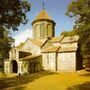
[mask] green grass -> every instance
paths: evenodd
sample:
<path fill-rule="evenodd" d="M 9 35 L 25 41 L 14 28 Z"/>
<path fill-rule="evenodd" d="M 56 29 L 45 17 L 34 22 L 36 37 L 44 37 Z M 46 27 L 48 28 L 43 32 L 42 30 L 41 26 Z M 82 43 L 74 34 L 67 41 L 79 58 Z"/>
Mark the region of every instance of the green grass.
<path fill-rule="evenodd" d="M 0 72 L 0 79 L 7 77 L 6 76 L 4 73 Z"/>
<path fill-rule="evenodd" d="M 1 89 L 10 90 L 90 90 L 90 72 L 87 72 L 83 70 L 81 71 L 80 71 L 72 73 L 66 73 L 58 72 L 60 73 L 54 72 L 41 72 L 28 75 L 17 77 L 13 76 L 15 77 L 2 79 L 0 81 L 0 89 L 3 90 Z"/>

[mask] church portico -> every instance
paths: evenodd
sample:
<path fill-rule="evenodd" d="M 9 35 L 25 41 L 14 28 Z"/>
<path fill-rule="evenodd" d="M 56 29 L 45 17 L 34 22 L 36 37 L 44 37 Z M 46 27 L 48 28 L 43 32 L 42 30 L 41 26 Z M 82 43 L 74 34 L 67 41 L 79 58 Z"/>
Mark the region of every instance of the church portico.
<path fill-rule="evenodd" d="M 4 61 L 4 72 L 7 73 L 17 73 L 18 71 L 18 64 L 16 60 L 9 60 L 11 61 L 7 60 L 9 61 Z"/>

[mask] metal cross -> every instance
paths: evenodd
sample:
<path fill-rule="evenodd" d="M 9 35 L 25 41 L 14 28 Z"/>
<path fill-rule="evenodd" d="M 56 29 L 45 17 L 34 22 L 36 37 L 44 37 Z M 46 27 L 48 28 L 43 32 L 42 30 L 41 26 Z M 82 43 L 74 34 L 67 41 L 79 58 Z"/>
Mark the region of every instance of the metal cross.
<path fill-rule="evenodd" d="M 42 8 L 45 9 L 45 4 L 46 3 L 42 2 Z"/>

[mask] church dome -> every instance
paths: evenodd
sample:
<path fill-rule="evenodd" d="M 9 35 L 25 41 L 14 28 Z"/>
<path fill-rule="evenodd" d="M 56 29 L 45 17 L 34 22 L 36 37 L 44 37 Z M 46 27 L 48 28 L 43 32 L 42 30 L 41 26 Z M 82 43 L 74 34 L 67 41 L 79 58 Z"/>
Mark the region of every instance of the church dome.
<path fill-rule="evenodd" d="M 36 17 L 33 21 L 32 23 L 33 31 L 33 38 L 36 39 L 46 38 L 50 37 L 54 37 L 55 35 L 55 30 L 54 26 L 55 28 L 55 23 L 52 19 L 48 14 L 44 8 L 42 11 L 41 9 L 41 11 Z"/>
<path fill-rule="evenodd" d="M 55 23 L 52 19 L 48 14 L 44 8 L 33 21 L 32 24 L 37 21 L 44 20 L 53 21 L 51 22 Z"/>

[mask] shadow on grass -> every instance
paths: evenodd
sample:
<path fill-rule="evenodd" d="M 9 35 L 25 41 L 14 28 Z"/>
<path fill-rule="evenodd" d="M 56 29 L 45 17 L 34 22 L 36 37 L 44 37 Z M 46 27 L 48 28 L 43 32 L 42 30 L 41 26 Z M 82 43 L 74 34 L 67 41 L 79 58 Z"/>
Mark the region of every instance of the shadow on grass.
<path fill-rule="evenodd" d="M 90 77 L 90 73 L 81 75 L 79 76 L 83 76 Z"/>
<path fill-rule="evenodd" d="M 90 73 L 85 73 L 87 74 L 82 74 L 79 76 L 83 76 L 90 77 Z"/>
<path fill-rule="evenodd" d="M 5 90 L 25 90 L 25 87 L 23 86 L 17 86 L 19 87 L 15 87 L 11 88 L 13 87 L 6 89 L 8 88 L 2 89 Z"/>
<path fill-rule="evenodd" d="M 15 86 L 19 86 L 25 84 L 26 84 L 35 80 L 36 79 L 49 75 L 56 74 L 55 72 L 43 71 L 41 72 L 40 72 L 28 75 L 24 75 L 17 77 L 8 78 L 0 80 L 0 90 L 2 90 L 6 88 L 15 87 L 16 87 L 17 88 L 12 90 L 24 90 L 23 89 L 21 86 L 20 89 L 18 89 L 20 88 Z"/>
<path fill-rule="evenodd" d="M 67 90 L 90 90 L 90 82 L 84 82 L 86 83 L 76 85 L 74 86 L 68 87 Z"/>

